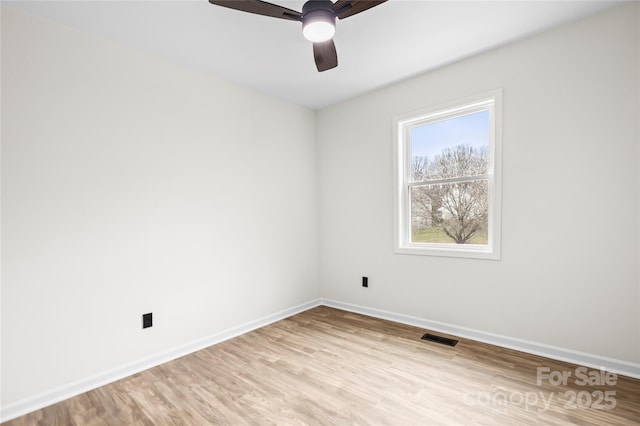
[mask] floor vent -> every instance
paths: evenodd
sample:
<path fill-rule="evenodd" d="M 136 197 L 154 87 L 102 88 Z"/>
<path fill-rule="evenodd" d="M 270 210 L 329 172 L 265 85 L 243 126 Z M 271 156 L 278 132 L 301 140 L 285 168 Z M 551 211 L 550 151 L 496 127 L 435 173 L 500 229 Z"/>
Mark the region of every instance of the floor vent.
<path fill-rule="evenodd" d="M 424 340 L 430 341 L 454 347 L 458 342 L 458 340 L 448 338 L 431 334 L 427 333 L 427 334 L 423 335 L 421 339 Z"/>

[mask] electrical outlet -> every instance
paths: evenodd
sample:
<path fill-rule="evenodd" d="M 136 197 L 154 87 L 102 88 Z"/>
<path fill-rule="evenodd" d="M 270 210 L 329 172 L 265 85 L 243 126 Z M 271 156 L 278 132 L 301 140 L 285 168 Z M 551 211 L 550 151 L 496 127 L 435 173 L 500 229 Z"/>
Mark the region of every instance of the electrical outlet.
<path fill-rule="evenodd" d="M 362 286 L 364 287 L 368 287 L 368 277 L 364 277 L 363 275 L 362 280 Z"/>
<path fill-rule="evenodd" d="M 152 313 L 142 314 L 142 320 L 143 324 L 142 327 L 143 329 L 146 328 L 152 327 L 153 324 Z"/>

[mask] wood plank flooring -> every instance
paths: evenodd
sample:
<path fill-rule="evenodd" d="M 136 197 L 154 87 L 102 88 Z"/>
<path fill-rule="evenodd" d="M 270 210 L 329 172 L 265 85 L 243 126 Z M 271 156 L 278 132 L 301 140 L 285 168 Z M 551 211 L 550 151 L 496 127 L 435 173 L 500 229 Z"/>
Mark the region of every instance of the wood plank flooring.
<path fill-rule="evenodd" d="M 640 380 L 617 376 L 615 384 L 596 381 L 602 374 L 599 370 L 577 371 L 578 366 L 464 339 L 453 348 L 420 339 L 426 330 L 321 306 L 254 331 L 5 423 L 9 426 L 30 425 L 264 425 L 449 425 L 457 424 L 640 425 Z M 538 384 L 538 367 L 548 368 Z M 566 383 L 553 382 L 568 372 Z M 584 376 L 591 382 L 582 384 Z"/>

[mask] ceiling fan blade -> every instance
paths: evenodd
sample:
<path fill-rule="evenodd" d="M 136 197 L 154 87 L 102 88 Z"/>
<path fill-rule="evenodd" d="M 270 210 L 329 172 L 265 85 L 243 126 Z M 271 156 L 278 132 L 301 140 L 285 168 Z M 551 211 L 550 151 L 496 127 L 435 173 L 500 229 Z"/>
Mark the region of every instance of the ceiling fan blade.
<path fill-rule="evenodd" d="M 334 42 L 331 38 L 330 40 L 323 42 L 319 42 L 313 43 L 313 49 L 314 57 L 316 65 L 318 71 L 321 72 L 334 68 L 338 65 L 337 54 Z"/>
<path fill-rule="evenodd" d="M 333 7 L 333 10 L 336 16 L 341 19 L 351 16 L 371 8 L 387 1 L 388 0 L 337 0 Z"/>
<path fill-rule="evenodd" d="M 209 3 L 233 9 L 256 14 L 266 16 L 291 20 L 298 21 L 302 21 L 302 13 L 277 5 L 263 1 L 257 0 L 209 0 Z"/>

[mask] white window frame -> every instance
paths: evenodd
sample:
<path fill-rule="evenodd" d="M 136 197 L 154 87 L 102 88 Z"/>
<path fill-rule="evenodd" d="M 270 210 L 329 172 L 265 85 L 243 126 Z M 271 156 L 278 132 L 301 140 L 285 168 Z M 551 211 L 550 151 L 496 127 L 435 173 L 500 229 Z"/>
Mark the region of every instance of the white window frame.
<path fill-rule="evenodd" d="M 497 89 L 444 104 L 437 105 L 393 118 L 394 140 L 394 253 L 405 254 L 440 256 L 498 260 L 501 256 L 501 180 L 502 158 L 502 89 Z M 470 244 L 416 243 L 411 241 L 410 171 L 411 167 L 411 132 L 412 128 L 485 110 L 489 112 L 490 130 L 488 174 L 482 177 L 488 180 L 488 201 L 489 205 L 488 224 L 488 245 Z"/>

